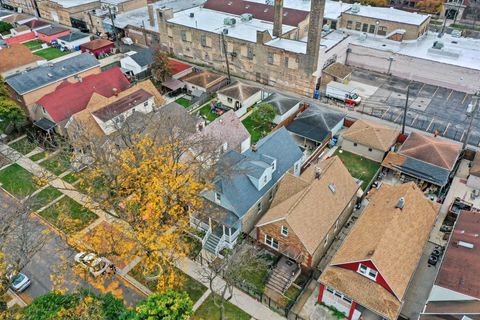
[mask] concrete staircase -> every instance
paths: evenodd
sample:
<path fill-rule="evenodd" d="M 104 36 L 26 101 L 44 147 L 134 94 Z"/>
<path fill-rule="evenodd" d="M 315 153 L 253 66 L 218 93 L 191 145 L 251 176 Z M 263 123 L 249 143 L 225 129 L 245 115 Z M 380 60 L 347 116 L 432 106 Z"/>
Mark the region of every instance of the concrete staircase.
<path fill-rule="evenodd" d="M 288 287 L 291 283 L 292 275 L 277 269 L 274 269 L 271 274 L 266 285 L 266 287 L 277 292 L 281 294 L 283 294 Z"/>
<path fill-rule="evenodd" d="M 211 232 L 208 236 L 207 240 L 204 245 L 204 249 L 211 253 L 215 255 L 217 254 L 217 250 L 216 250 L 220 242 L 221 238 L 217 236 L 212 233 Z"/>

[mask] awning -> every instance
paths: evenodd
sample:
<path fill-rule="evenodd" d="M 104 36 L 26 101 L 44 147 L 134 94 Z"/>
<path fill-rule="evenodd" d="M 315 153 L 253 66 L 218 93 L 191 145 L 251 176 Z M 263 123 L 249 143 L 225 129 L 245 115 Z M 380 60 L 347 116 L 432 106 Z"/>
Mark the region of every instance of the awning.
<path fill-rule="evenodd" d="M 184 83 L 178 79 L 170 78 L 162 83 L 162 87 L 163 86 L 173 91 L 175 91 L 183 87 L 184 85 Z"/>
<path fill-rule="evenodd" d="M 33 123 L 35 126 L 47 132 L 48 132 L 54 128 L 55 126 L 56 128 L 56 124 L 48 119 L 44 118 L 41 119 Z"/>

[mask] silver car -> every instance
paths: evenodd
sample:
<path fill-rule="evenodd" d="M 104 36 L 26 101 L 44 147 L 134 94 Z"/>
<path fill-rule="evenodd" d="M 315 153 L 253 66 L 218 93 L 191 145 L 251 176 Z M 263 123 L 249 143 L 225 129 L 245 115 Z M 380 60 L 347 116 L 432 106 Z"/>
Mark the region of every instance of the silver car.
<path fill-rule="evenodd" d="M 23 273 L 19 273 L 15 275 L 12 274 L 8 276 L 12 289 L 16 291 L 17 292 L 22 292 L 27 288 L 30 286 L 31 282 L 29 278 L 24 274 Z"/>
<path fill-rule="evenodd" d="M 103 257 L 97 257 L 97 254 L 92 253 L 81 252 L 74 256 L 75 261 L 79 263 L 82 267 L 86 269 L 95 277 L 101 275 L 107 271 L 107 269 L 113 264 L 109 260 Z"/>

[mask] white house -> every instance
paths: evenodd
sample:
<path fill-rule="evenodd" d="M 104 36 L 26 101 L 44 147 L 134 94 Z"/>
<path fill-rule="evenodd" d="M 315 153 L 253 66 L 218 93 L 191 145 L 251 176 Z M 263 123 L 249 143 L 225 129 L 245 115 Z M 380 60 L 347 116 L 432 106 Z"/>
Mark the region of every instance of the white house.
<path fill-rule="evenodd" d="M 247 109 L 259 101 L 263 99 L 263 92 L 260 88 L 253 86 L 248 85 L 242 82 L 238 81 L 216 92 L 219 101 L 225 106 L 229 108 L 234 110 L 236 115 L 239 117 L 243 116 L 247 111 Z"/>
<path fill-rule="evenodd" d="M 276 93 L 273 93 L 267 98 L 262 102 L 270 104 L 275 108 L 276 115 L 273 121 L 275 124 L 279 124 L 285 120 L 289 117 L 293 115 L 298 111 L 302 101 Z"/>
<path fill-rule="evenodd" d="M 62 46 L 67 48 L 70 50 L 78 50 L 80 46 L 81 45 L 91 41 L 90 36 L 91 35 L 80 32 L 74 32 L 67 35 L 58 38 L 58 43 Z"/>

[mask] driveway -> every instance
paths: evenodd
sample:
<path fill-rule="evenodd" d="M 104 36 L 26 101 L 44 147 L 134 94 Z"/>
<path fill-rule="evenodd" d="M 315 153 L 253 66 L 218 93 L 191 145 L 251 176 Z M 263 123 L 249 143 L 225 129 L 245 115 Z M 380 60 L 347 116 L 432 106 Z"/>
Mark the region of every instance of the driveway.
<path fill-rule="evenodd" d="M 146 297 L 131 286 L 118 276 L 112 276 L 108 278 L 103 277 L 96 279 L 86 275 L 82 272 L 75 271 L 72 267 L 73 258 L 76 253 L 56 232 L 50 231 L 49 238 L 43 248 L 39 251 L 22 271 L 32 280 L 31 286 L 19 296 L 28 303 L 37 297 L 52 291 L 54 288 L 54 281 L 61 280 L 60 287 L 70 290 L 81 287 L 91 289 L 96 292 L 110 292 L 114 295 L 123 297 L 127 305 L 132 306 Z M 1 210 L 5 210 L 14 214 L 17 204 L 17 200 L 8 195 L 4 190 L 0 188 L 0 196 Z M 48 228 L 38 219 L 38 232 L 42 232 Z"/>

